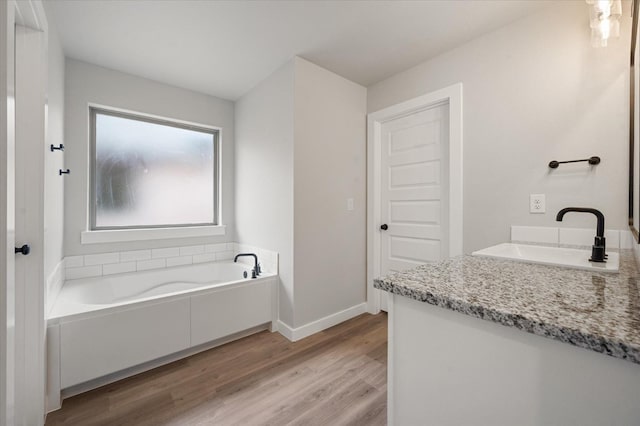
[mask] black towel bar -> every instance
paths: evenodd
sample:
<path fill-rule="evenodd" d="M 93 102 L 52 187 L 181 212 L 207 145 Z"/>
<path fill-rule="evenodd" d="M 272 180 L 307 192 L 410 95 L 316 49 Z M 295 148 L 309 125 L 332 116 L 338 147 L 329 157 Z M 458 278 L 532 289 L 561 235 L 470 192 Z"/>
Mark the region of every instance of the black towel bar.
<path fill-rule="evenodd" d="M 600 163 L 601 161 L 600 157 L 596 156 L 593 156 L 587 159 L 576 160 L 564 161 L 551 161 L 548 165 L 549 167 L 553 169 L 557 168 L 561 164 L 571 163 L 582 162 L 587 162 L 591 165 L 596 165 Z"/>

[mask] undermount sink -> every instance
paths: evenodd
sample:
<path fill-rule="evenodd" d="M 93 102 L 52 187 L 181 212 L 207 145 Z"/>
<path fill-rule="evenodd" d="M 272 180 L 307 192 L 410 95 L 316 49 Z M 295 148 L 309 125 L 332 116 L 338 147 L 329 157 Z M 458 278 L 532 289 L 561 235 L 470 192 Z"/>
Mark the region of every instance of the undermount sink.
<path fill-rule="evenodd" d="M 550 247 L 510 243 L 504 243 L 473 252 L 472 255 L 477 256 L 505 259 L 522 262 L 587 270 L 598 272 L 618 273 L 619 269 L 619 254 L 615 252 L 609 252 L 607 261 L 603 263 L 589 261 L 591 254 L 591 250 L 585 250 L 566 248 Z"/>

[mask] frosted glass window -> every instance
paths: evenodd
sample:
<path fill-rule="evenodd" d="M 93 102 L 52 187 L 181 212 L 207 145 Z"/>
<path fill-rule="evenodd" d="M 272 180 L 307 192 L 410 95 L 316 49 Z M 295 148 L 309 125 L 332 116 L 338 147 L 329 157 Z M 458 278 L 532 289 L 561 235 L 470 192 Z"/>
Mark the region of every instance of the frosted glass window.
<path fill-rule="evenodd" d="M 217 131 L 125 114 L 91 108 L 92 156 L 92 229 L 167 227 L 216 224 L 217 198 L 216 190 L 217 172 Z"/>

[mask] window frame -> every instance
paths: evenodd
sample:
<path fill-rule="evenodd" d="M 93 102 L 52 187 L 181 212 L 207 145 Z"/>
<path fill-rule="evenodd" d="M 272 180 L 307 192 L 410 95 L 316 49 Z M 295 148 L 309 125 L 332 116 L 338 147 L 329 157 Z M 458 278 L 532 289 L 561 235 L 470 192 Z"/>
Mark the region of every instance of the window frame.
<path fill-rule="evenodd" d="M 89 179 L 88 202 L 87 234 L 101 234 L 113 232 L 120 233 L 140 232 L 146 234 L 150 234 L 157 230 L 182 230 L 188 231 L 192 229 L 215 228 L 219 227 L 224 229 L 220 222 L 221 177 L 221 163 L 220 150 L 221 128 L 183 121 L 99 105 L 89 104 L 88 108 L 89 116 Z M 142 226 L 138 225 L 96 227 L 97 212 L 96 183 L 96 114 L 105 115 L 149 123 L 206 133 L 213 136 L 213 222 L 203 223 L 190 223 L 155 225 Z"/>

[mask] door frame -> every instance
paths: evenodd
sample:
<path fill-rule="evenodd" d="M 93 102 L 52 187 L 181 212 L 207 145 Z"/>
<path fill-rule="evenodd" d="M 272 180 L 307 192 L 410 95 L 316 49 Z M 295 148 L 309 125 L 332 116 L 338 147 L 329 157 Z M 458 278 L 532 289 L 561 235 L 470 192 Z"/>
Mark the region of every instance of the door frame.
<path fill-rule="evenodd" d="M 449 178 L 448 193 L 448 218 L 449 256 L 454 257 L 463 254 L 463 83 L 457 83 L 430 93 L 411 99 L 369 114 L 367 118 L 367 253 L 367 312 L 374 314 L 380 312 L 380 292 L 373 288 L 373 280 L 381 275 L 381 237 L 379 232 L 381 204 L 381 163 L 382 135 L 381 128 L 383 123 L 398 118 L 424 110 L 444 102 L 448 105 L 449 113 L 448 174 Z"/>

